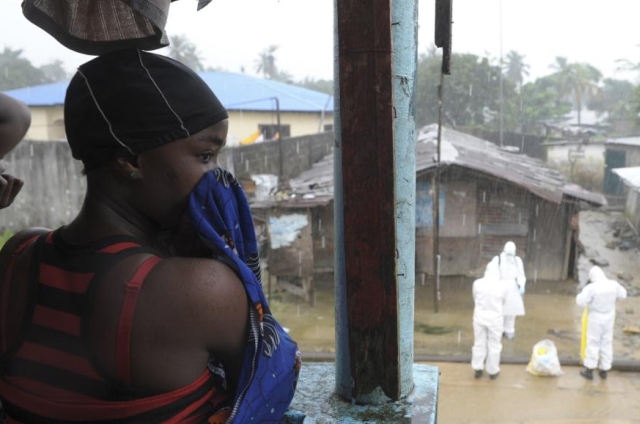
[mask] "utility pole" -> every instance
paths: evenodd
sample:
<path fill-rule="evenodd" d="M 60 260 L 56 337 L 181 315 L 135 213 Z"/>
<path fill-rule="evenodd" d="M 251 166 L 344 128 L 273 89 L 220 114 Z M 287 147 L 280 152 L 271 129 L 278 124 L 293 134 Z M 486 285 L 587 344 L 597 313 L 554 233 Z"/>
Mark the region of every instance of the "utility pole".
<path fill-rule="evenodd" d="M 502 31 L 502 0 L 499 0 L 499 29 L 500 51 L 500 80 L 499 78 L 500 86 L 500 116 L 499 125 L 500 123 L 499 132 L 499 144 L 502 149 L 503 145 L 503 111 L 504 95 L 503 72 L 503 54 Z"/>
<path fill-rule="evenodd" d="M 283 170 L 283 163 L 282 140 L 281 125 L 280 112 L 280 108 L 279 101 L 278 97 L 273 97 L 276 107 L 276 114 L 277 124 L 276 128 L 278 139 L 277 139 L 279 155 L 279 184 L 280 186 L 283 179 L 284 179 Z"/>

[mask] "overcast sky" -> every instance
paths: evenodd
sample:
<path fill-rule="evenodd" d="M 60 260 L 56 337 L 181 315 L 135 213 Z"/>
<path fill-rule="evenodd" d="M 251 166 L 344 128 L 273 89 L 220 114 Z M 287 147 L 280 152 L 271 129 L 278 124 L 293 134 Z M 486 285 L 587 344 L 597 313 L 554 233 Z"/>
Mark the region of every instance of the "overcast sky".
<path fill-rule="evenodd" d="M 244 69 L 248 74 L 255 74 L 255 61 L 261 51 L 272 45 L 279 46 L 276 57 L 279 69 L 288 72 L 297 80 L 305 78 L 331 79 L 333 71 L 333 0 L 215 0 L 203 10 L 196 12 L 196 0 L 181 0 L 172 4 L 167 29 L 169 35 L 184 35 L 196 44 L 206 66 L 219 67 L 234 72 Z M 511 49 L 525 55 L 530 68 L 530 79 L 548 74 L 550 65 L 556 56 L 566 56 L 570 62 L 588 62 L 601 70 L 606 77 L 635 78 L 633 74 L 616 72 L 616 59 L 625 58 L 640 63 L 639 0 L 502 0 L 502 48 L 504 56 Z M 70 72 L 91 57 L 69 51 L 23 17 L 19 0 L 3 0 L 0 4 L 0 45 L 23 50 L 25 56 L 38 66 L 55 59 L 61 59 Z M 500 57 L 500 0 L 454 0 L 454 18 L 453 51 Z M 419 51 L 423 52 L 433 44 L 434 0 L 419 0 Z"/>

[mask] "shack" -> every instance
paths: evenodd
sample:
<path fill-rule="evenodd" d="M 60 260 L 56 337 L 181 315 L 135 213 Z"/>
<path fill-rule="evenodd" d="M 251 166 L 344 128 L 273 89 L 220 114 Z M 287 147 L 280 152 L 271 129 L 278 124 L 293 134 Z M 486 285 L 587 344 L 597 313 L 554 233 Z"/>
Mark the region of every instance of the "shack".
<path fill-rule="evenodd" d="M 268 285 L 281 287 L 313 304 L 314 300 L 314 285 L 318 282 L 333 281 L 334 244 L 333 209 L 333 174 L 332 161 L 328 166 L 326 157 L 314 165 L 306 175 L 312 177 L 313 181 L 306 180 L 304 175 L 289 182 L 291 189 L 278 192 L 275 196 L 265 197 L 250 197 L 251 209 L 258 228 L 266 228 L 266 241 L 260 248 L 264 251 L 261 255 L 269 276 Z"/>
<path fill-rule="evenodd" d="M 539 160 L 501 149 L 493 143 L 447 128 L 442 129 L 441 162 L 439 168 L 435 160 L 437 127 L 431 124 L 418 131 L 416 150 L 416 277 L 418 281 L 433 273 L 433 176 L 437 169 L 440 174 L 439 207 L 441 275 L 479 275 L 488 261 L 501 251 L 507 240 L 515 241 L 529 279 L 562 280 L 572 276 L 577 253 L 571 219 L 584 206 L 598 207 L 606 204 L 605 198 L 566 181 L 563 175 Z M 315 271 L 331 272 L 333 268 L 333 228 L 329 229 L 333 219 L 333 156 L 331 154 L 291 181 L 287 198 L 251 206 L 271 217 L 303 213 L 307 218 L 308 232 L 298 232 L 296 244 L 269 248 L 269 268 L 272 273 L 293 273 L 313 275 Z M 306 264 L 304 258 L 311 258 L 314 264 Z M 302 264 L 302 268 L 295 268 L 295 264 Z"/>
<path fill-rule="evenodd" d="M 638 238 L 640 230 L 640 166 L 636 167 L 618 168 L 611 169 L 613 173 L 618 176 L 627 188 L 626 193 L 624 212 L 625 218 L 627 222 L 635 234 L 636 238 Z"/>
<path fill-rule="evenodd" d="M 598 207 L 606 204 L 604 197 L 567 182 L 563 175 L 537 159 L 503 150 L 493 143 L 446 128 L 442 128 L 441 161 L 439 168 L 436 161 L 437 126 L 422 127 L 418 134 L 416 152 L 417 185 L 416 230 L 416 272 L 431 274 L 433 270 L 433 232 L 432 181 L 436 170 L 440 173 L 439 210 L 441 275 L 478 275 L 490 259 L 500 252 L 507 241 L 515 241 L 529 279 L 562 280 L 572 276 L 577 250 L 573 235 L 577 228 L 571 228 L 571 218 L 579 211 L 582 204 Z"/>
<path fill-rule="evenodd" d="M 634 137 L 612 138 L 607 140 L 606 145 L 605 158 L 604 185 L 603 189 L 605 194 L 614 198 L 614 196 L 624 196 L 625 186 L 618 175 L 611 171 L 616 168 L 635 167 L 640 166 L 640 136 Z"/>

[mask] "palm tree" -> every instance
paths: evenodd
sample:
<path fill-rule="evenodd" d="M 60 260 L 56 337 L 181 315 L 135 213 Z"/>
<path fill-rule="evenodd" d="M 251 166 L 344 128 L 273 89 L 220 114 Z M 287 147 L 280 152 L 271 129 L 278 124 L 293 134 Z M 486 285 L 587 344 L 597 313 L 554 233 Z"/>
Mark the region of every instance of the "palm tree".
<path fill-rule="evenodd" d="M 581 125 L 581 114 L 582 106 L 589 97 L 597 95 L 602 91 L 598 84 L 602 78 L 602 73 L 593 66 L 586 63 L 569 63 L 566 57 L 556 57 L 556 62 L 549 67 L 557 71 L 551 76 L 555 81 L 561 95 L 571 98 L 578 112 L 577 117 L 578 125 Z"/>
<path fill-rule="evenodd" d="M 256 72 L 261 73 L 264 78 L 271 79 L 277 79 L 278 75 L 279 75 L 276 63 L 275 53 L 278 48 L 279 47 L 275 45 L 271 45 L 266 49 L 259 54 L 259 58 L 255 60 L 256 68 Z"/>
<path fill-rule="evenodd" d="M 529 65 L 524 62 L 525 56 L 520 54 L 517 52 L 512 50 L 507 54 L 504 66 L 505 76 L 516 84 L 519 92 L 523 83 L 524 77 L 529 75 Z"/>
<path fill-rule="evenodd" d="M 197 71 L 201 71 L 205 68 L 202 63 L 201 57 L 195 45 L 189 41 L 187 37 L 183 35 L 178 35 L 170 37 L 169 56 L 170 57 Z"/>
<path fill-rule="evenodd" d="M 570 69 L 568 81 L 569 85 L 569 92 L 573 95 L 578 113 L 578 125 L 581 125 L 581 110 L 585 100 L 590 96 L 594 96 L 599 94 L 601 90 L 598 84 L 602 77 L 602 73 L 591 65 L 584 63 L 577 63 L 570 65 L 569 69 Z"/>

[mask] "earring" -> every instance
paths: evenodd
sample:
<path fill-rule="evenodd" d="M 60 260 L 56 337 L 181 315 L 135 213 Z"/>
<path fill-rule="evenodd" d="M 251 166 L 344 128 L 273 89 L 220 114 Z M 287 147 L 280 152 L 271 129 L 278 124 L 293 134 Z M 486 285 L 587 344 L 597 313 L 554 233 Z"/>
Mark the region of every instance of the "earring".
<path fill-rule="evenodd" d="M 136 172 L 130 172 L 130 175 L 129 173 L 130 178 L 136 180 L 134 179 L 138 179 L 138 173 Z"/>

